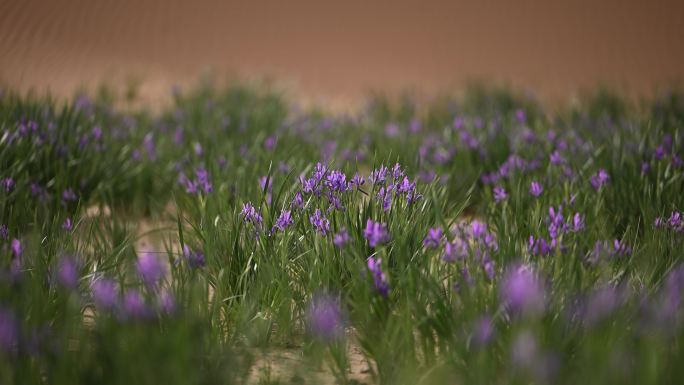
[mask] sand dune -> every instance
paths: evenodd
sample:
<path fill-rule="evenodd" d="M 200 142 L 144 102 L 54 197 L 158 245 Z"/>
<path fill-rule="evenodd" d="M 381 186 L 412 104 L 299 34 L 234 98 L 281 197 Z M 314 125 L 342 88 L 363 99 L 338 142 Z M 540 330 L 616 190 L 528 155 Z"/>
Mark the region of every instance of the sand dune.
<path fill-rule="evenodd" d="M 122 1 L 63 0 L 59 1 L 26 0 L 0 1 L 0 82 L 22 89 L 48 89 L 59 95 L 70 94 L 78 84 L 92 85 L 104 80 L 117 83 L 129 79 L 143 80 L 142 95 L 152 99 L 167 93 L 172 84 L 193 82 L 204 71 L 236 77 L 269 75 L 292 83 L 304 96 L 348 101 L 373 88 L 390 92 L 409 87 L 430 92 L 476 78 L 503 81 L 538 92 L 545 97 L 567 96 L 578 89 L 601 82 L 641 93 L 684 76 L 684 2 L 675 0 L 645 1 L 506 1 L 367 1 L 353 0 L 338 2 L 314 0 L 198 1 L 162 0 Z"/>

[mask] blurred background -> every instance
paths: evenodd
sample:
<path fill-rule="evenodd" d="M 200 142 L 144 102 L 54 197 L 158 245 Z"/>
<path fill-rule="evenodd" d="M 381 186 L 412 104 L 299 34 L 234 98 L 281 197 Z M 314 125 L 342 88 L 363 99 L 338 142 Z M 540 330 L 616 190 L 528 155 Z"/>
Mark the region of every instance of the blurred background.
<path fill-rule="evenodd" d="M 113 0 L 1 0 L 0 5 L 0 84 L 26 91 L 31 89 L 68 97 L 80 86 L 91 89 L 100 83 L 137 85 L 140 97 L 154 103 L 169 94 L 170 87 L 194 84 L 201 76 L 212 75 L 216 80 L 256 79 L 277 84 L 302 98 L 333 105 L 347 105 L 372 90 L 391 94 L 406 89 L 429 95 L 439 91 L 458 89 L 473 80 L 509 85 L 537 94 L 541 99 L 566 100 L 584 89 L 604 85 L 634 95 L 648 95 L 658 88 L 674 84 L 684 76 L 684 0 L 635 1 L 631 0 L 532 0 L 450 1 L 446 0 L 394 1 L 254 0 L 247 1 Z"/>

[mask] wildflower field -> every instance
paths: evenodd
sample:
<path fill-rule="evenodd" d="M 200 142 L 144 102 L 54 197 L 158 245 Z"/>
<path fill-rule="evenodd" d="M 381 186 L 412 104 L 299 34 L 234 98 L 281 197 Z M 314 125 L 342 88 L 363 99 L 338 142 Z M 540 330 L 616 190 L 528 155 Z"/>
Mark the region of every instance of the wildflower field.
<path fill-rule="evenodd" d="M 395 101 L 375 96 L 361 111 L 345 114 L 298 106 L 277 92 L 242 86 L 219 88 L 204 86 L 173 94 L 174 105 L 159 111 L 118 107 L 107 94 L 65 102 L 3 90 L 0 96 L 0 384 L 275 384 L 279 383 L 450 384 L 608 384 L 663 384 L 684 382 L 683 309 L 684 255 L 684 94 L 672 90 L 637 102 L 600 90 L 552 110 L 526 95 L 499 88 L 473 88 L 462 95 L 417 102 L 408 96 Z"/>

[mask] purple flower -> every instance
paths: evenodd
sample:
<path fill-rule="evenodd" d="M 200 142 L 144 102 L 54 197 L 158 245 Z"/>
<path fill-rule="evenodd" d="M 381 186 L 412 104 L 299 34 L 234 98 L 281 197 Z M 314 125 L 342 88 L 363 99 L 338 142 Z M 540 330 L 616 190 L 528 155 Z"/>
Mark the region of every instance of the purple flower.
<path fill-rule="evenodd" d="M 213 191 L 213 187 L 211 183 L 208 171 L 204 168 L 200 167 L 196 169 L 195 174 L 197 182 L 196 182 L 202 189 L 205 194 L 209 194 Z"/>
<path fill-rule="evenodd" d="M 154 139 L 153 135 L 151 132 L 146 134 L 143 141 L 143 145 L 145 149 L 147 156 L 150 161 L 155 161 L 157 156 L 156 155 L 156 151 Z"/>
<path fill-rule="evenodd" d="M 341 249 L 342 248 L 350 241 L 350 237 L 346 229 L 343 229 L 334 235 L 333 240 L 333 244 L 337 247 Z"/>
<path fill-rule="evenodd" d="M 492 320 L 489 315 L 485 315 L 477 320 L 475 323 L 474 328 L 472 335 L 473 343 L 478 347 L 483 347 L 489 344 L 493 340 L 494 334 L 494 325 Z"/>
<path fill-rule="evenodd" d="M 385 187 L 384 186 L 380 188 L 377 194 L 377 198 L 381 203 L 382 201 L 383 209 L 386 213 L 387 212 L 391 209 L 391 201 L 392 203 L 391 196 L 392 198 L 391 189 L 393 188 L 393 184 L 389 186 Z"/>
<path fill-rule="evenodd" d="M 176 304 L 174 296 L 172 292 L 168 289 L 164 289 L 159 292 L 157 299 L 157 303 L 159 308 L 163 313 L 170 314 L 174 313 L 176 309 Z"/>
<path fill-rule="evenodd" d="M 361 186 L 365 184 L 365 180 L 357 171 L 352 178 L 349 183 L 349 188 L 353 188 L 354 187 L 358 189 Z"/>
<path fill-rule="evenodd" d="M 295 195 L 290 205 L 291 209 L 301 209 L 304 207 L 304 203 L 302 194 L 298 191 Z"/>
<path fill-rule="evenodd" d="M 384 184 L 388 176 L 388 174 L 389 170 L 383 165 L 382 165 L 377 169 L 372 171 L 370 176 L 369 178 L 370 182 L 376 185 L 380 185 Z"/>
<path fill-rule="evenodd" d="M 600 169 L 595 175 L 591 177 L 590 182 L 592 186 L 596 191 L 600 191 L 604 185 L 605 186 L 608 183 L 610 178 L 606 170 L 604 169 Z"/>
<path fill-rule="evenodd" d="M 539 256 L 550 256 L 554 251 L 556 247 L 556 241 L 555 239 L 549 242 L 542 238 L 535 240 L 534 236 L 529 236 L 528 249 L 532 255 Z"/>
<path fill-rule="evenodd" d="M 289 210 L 282 210 L 281 214 L 280 215 L 277 219 L 275 224 L 273 228 L 273 231 L 277 229 L 278 230 L 282 232 L 284 232 L 287 227 L 291 226 L 294 222 L 291 216 L 291 211 Z"/>
<path fill-rule="evenodd" d="M 11 352 L 16 349 L 18 341 L 19 330 L 18 323 L 13 313 L 9 310 L 0 307 L 0 351 Z"/>
<path fill-rule="evenodd" d="M 132 289 L 127 291 L 124 297 L 123 304 L 125 315 L 132 318 L 137 319 L 145 318 L 149 315 L 149 311 L 145 302 L 145 300 L 141 293 L 138 290 Z"/>
<path fill-rule="evenodd" d="M 15 182 L 11 177 L 6 177 L 8 178 L 5 178 L 0 181 L 0 185 L 3 187 L 6 193 L 9 193 L 13 191 L 16 183 Z"/>
<path fill-rule="evenodd" d="M 627 256 L 631 255 L 632 251 L 631 247 L 630 247 L 625 243 L 622 241 L 615 239 L 613 242 L 613 255 L 618 256 Z"/>
<path fill-rule="evenodd" d="M 565 159 L 562 156 L 559 151 L 556 150 L 550 154 L 550 160 L 551 164 L 556 165 L 561 165 L 565 163 Z"/>
<path fill-rule="evenodd" d="M 21 243 L 18 239 L 14 238 L 11 242 L 11 248 L 14 258 L 17 259 L 21 258 L 23 250 Z"/>
<path fill-rule="evenodd" d="M 584 220 L 580 214 L 576 212 L 573 218 L 572 226 L 570 228 L 571 231 L 576 232 L 583 230 L 585 226 Z"/>
<path fill-rule="evenodd" d="M 315 230 L 323 236 L 326 236 L 330 229 L 330 223 L 328 219 L 321 213 L 320 209 L 316 209 L 313 215 L 309 217 L 310 222 L 314 227 Z"/>
<path fill-rule="evenodd" d="M 76 288 L 78 284 L 79 276 L 79 265 L 73 258 L 64 256 L 66 257 L 62 257 L 57 266 L 57 279 L 60 284 L 64 287 L 72 290 Z"/>
<path fill-rule="evenodd" d="M 538 197 L 543 193 L 544 189 L 541 183 L 540 183 L 536 181 L 532 181 L 530 187 L 530 194 L 534 196 L 534 197 Z"/>
<path fill-rule="evenodd" d="M 387 137 L 395 137 L 399 135 L 400 131 L 399 125 L 397 123 L 391 122 L 385 126 L 385 133 Z"/>
<path fill-rule="evenodd" d="M 307 311 L 307 323 L 311 334 L 315 337 L 325 342 L 330 342 L 340 338 L 344 335 L 344 327 L 342 313 L 338 299 L 325 294 L 318 294 L 313 297 L 311 302 Z"/>
<path fill-rule="evenodd" d="M 592 326 L 609 316 L 620 305 L 621 301 L 620 294 L 616 288 L 612 286 L 605 286 L 594 291 L 589 297 L 586 304 L 586 309 L 584 313 L 584 321 L 587 326 Z"/>
<path fill-rule="evenodd" d="M 641 174 L 644 175 L 648 174 L 650 172 L 651 168 L 650 163 L 644 161 L 644 162 L 641 163 Z"/>
<path fill-rule="evenodd" d="M 511 311 L 515 313 L 528 314 L 538 314 L 544 311 L 546 300 L 545 289 L 543 284 L 535 271 L 531 266 L 525 265 L 515 265 L 509 267 L 505 273 L 500 288 L 500 296 L 502 300 Z"/>
<path fill-rule="evenodd" d="M 150 286 L 154 286 L 160 282 L 164 277 L 166 273 L 166 266 L 153 252 L 142 252 L 138 258 L 136 266 L 138 272 L 146 285 Z"/>
<path fill-rule="evenodd" d="M 73 189 L 69 188 L 65 190 L 64 189 L 62 196 L 63 203 L 64 202 L 72 202 L 77 200 L 78 198 L 76 194 Z"/>
<path fill-rule="evenodd" d="M 556 210 L 553 206 L 549 208 L 549 214 L 547 222 L 547 226 L 549 234 L 552 239 L 555 239 L 559 237 L 568 230 L 568 226 L 566 225 L 564 217 L 562 213 L 562 206 L 559 206 Z"/>
<path fill-rule="evenodd" d="M 493 188 L 493 193 L 495 202 L 499 203 L 507 199 L 508 195 L 506 191 L 503 187 L 497 186 Z"/>
<path fill-rule="evenodd" d="M 367 221 L 366 227 L 364 231 L 364 236 L 368 241 L 370 246 L 374 248 L 379 245 L 386 243 L 390 240 L 389 234 L 385 225 L 379 222 L 375 222 L 369 218 Z"/>
<path fill-rule="evenodd" d="M 385 275 L 381 268 L 382 259 L 376 259 L 372 256 L 368 258 L 367 263 L 368 268 L 372 275 L 375 288 L 381 295 L 387 297 L 389 292 L 389 286 Z"/>
<path fill-rule="evenodd" d="M 3 224 L 1 225 L 0 226 L 0 239 L 7 239 L 9 236 L 9 230 L 7 226 L 8 225 Z"/>
<path fill-rule="evenodd" d="M 277 143 L 277 137 L 275 136 L 269 136 L 264 140 L 264 144 L 263 145 L 266 150 L 271 151 L 274 149 Z"/>
<path fill-rule="evenodd" d="M 437 248 L 441 245 L 443 234 L 443 230 L 439 227 L 434 228 L 430 228 L 427 235 L 423 241 L 423 245 L 428 248 Z"/>
<path fill-rule="evenodd" d="M 93 299 L 98 306 L 104 309 L 112 309 L 116 306 L 118 298 L 117 286 L 115 282 L 109 279 L 105 278 L 101 278 L 92 283 L 91 288 Z"/>
<path fill-rule="evenodd" d="M 522 109 L 517 109 L 515 112 L 516 121 L 522 124 L 526 122 L 526 120 L 527 120 L 525 111 Z"/>
<path fill-rule="evenodd" d="M 674 211 L 673 211 L 667 222 L 669 226 L 673 228 L 677 228 L 681 227 L 684 222 L 682 217 L 683 217 L 681 213 Z"/>
<path fill-rule="evenodd" d="M 266 176 L 261 176 L 258 181 L 262 191 L 265 192 L 266 196 L 266 203 L 271 204 L 272 199 L 272 195 L 273 181 L 270 177 Z"/>
<path fill-rule="evenodd" d="M 262 221 L 262 217 L 259 212 L 257 212 L 256 208 L 250 203 L 252 202 L 248 202 L 243 204 L 241 212 L 241 217 L 242 215 L 244 223 L 250 223 L 257 229 L 261 228 Z"/>
<path fill-rule="evenodd" d="M 330 190 L 338 192 L 345 192 L 348 188 L 348 184 L 346 179 L 346 175 L 342 172 L 337 170 L 334 170 L 327 174 L 326 183 Z"/>
<path fill-rule="evenodd" d="M 412 119 L 409 125 L 409 132 L 413 134 L 415 134 L 419 133 L 422 129 L 422 124 L 420 120 L 416 118 L 415 118 L 413 119 Z"/>
<path fill-rule="evenodd" d="M 194 152 L 196 156 L 201 157 L 203 154 L 203 149 L 202 145 L 198 142 L 195 142 L 194 145 Z"/>
<path fill-rule="evenodd" d="M 457 238 L 450 242 L 446 242 L 444 246 L 444 252 L 441 259 L 445 262 L 453 262 L 457 260 L 465 260 L 469 254 L 468 247 L 468 243 L 461 238 Z"/>
<path fill-rule="evenodd" d="M 186 260 L 189 267 L 194 269 L 204 267 L 205 265 L 205 255 L 201 252 L 190 249 L 188 245 L 183 245 L 183 255 Z"/>
<path fill-rule="evenodd" d="M 73 224 L 72 219 L 68 217 L 64 222 L 62 226 L 62 228 L 66 231 L 71 231 L 73 228 Z"/>
<path fill-rule="evenodd" d="M 494 279 L 495 275 L 495 265 L 491 258 L 488 257 L 483 259 L 483 269 L 487 277 L 490 281 Z"/>

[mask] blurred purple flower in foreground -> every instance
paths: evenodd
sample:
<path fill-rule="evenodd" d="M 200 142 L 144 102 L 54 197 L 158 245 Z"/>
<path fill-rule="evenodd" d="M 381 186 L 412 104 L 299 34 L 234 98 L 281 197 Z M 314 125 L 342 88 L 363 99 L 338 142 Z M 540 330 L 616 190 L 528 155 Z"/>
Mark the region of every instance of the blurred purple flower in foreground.
<path fill-rule="evenodd" d="M 483 347 L 489 344 L 493 340 L 494 334 L 494 326 L 493 321 L 489 315 L 485 315 L 477 320 L 475 323 L 473 332 L 472 333 L 472 337 L 474 345 L 478 347 Z"/>
<path fill-rule="evenodd" d="M 149 313 L 145 300 L 142 294 L 138 290 L 132 289 L 125 293 L 123 304 L 124 315 L 136 319 L 146 318 Z"/>
<path fill-rule="evenodd" d="M 312 299 L 307 312 L 307 321 L 310 332 L 314 337 L 326 342 L 330 342 L 342 337 L 344 333 L 344 324 L 340 304 L 338 299 L 326 294 L 316 294 Z"/>
<path fill-rule="evenodd" d="M 15 350 L 18 340 L 18 324 L 12 312 L 1 307 L 0 308 L 0 351 L 9 352 Z"/>
<path fill-rule="evenodd" d="M 504 275 L 500 288 L 500 296 L 502 300 L 511 311 L 516 313 L 531 314 L 539 314 L 543 312 L 546 304 L 545 288 L 536 271 L 530 265 L 519 265 L 509 266 Z"/>
<path fill-rule="evenodd" d="M 57 271 L 56 273 L 59 284 L 68 289 L 72 290 L 76 288 L 78 284 L 79 276 L 79 266 L 77 261 L 73 258 L 69 256 L 65 256 L 60 259 L 57 265 Z"/>
<path fill-rule="evenodd" d="M 116 282 L 106 278 L 101 278 L 92 283 L 91 290 L 93 299 L 97 306 L 106 309 L 111 309 L 116 306 L 118 299 L 118 292 Z"/>
<path fill-rule="evenodd" d="M 142 252 L 138 258 L 136 266 L 138 272 L 146 285 L 150 286 L 154 286 L 160 282 L 164 277 L 166 273 L 166 266 L 157 255 L 151 252 Z"/>
<path fill-rule="evenodd" d="M 21 243 L 18 239 L 13 239 L 11 242 L 11 248 L 14 258 L 17 259 L 21 258 L 23 251 L 23 249 Z"/>

